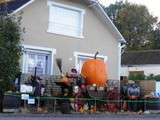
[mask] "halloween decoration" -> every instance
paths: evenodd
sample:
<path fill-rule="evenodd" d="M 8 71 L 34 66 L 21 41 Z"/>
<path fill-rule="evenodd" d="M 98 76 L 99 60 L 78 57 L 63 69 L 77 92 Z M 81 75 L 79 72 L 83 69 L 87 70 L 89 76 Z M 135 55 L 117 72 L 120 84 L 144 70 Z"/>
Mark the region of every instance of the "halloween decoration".
<path fill-rule="evenodd" d="M 61 74 L 62 74 L 62 59 L 61 58 L 57 58 L 56 61 L 58 68 Z"/>
<path fill-rule="evenodd" d="M 57 65 L 62 77 L 60 80 L 61 81 L 57 84 L 60 84 L 68 86 L 70 85 L 70 82 L 68 78 L 64 75 L 63 76 L 62 65 L 62 59 L 61 58 L 57 58 L 56 61 Z"/>
<path fill-rule="evenodd" d="M 136 99 L 140 97 L 140 87 L 136 84 L 130 84 L 129 86 L 128 84 L 127 94 L 129 99 Z"/>
<path fill-rule="evenodd" d="M 139 107 L 138 109 L 139 103 L 137 101 L 140 97 L 140 87 L 136 84 L 129 84 L 128 86 L 127 93 L 128 99 L 132 101 L 133 102 L 128 102 L 128 107 L 129 111 L 135 112 L 139 111 Z"/>
<path fill-rule="evenodd" d="M 96 84 L 97 87 L 103 86 L 104 87 L 106 86 L 107 78 L 106 64 L 105 64 L 103 60 L 97 59 L 97 55 L 100 53 L 98 51 L 95 55 L 94 59 L 90 59 L 85 62 L 84 63 L 82 67 L 81 75 L 85 78 L 86 85 L 91 85 Z"/>
<path fill-rule="evenodd" d="M 112 88 L 114 89 L 110 89 L 107 94 L 107 99 L 111 101 L 108 103 L 108 111 L 111 112 L 118 112 L 119 106 L 118 102 L 114 102 L 114 101 L 118 101 L 120 98 L 120 93 L 118 92 L 118 88 Z M 113 101 L 113 102 L 112 103 L 112 101 Z"/>

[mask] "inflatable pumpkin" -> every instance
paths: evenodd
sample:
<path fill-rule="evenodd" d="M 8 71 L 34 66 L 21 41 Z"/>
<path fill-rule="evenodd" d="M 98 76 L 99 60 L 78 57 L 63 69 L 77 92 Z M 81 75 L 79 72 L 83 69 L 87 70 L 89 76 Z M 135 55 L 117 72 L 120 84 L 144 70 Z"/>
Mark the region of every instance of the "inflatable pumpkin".
<path fill-rule="evenodd" d="M 98 51 L 95 55 L 95 59 L 90 59 L 84 62 L 83 66 L 82 67 L 81 74 L 85 79 L 86 85 L 91 85 L 96 84 L 96 86 L 101 87 L 101 86 L 104 87 L 106 86 L 107 78 L 106 64 L 105 64 L 103 60 L 97 59 L 96 58 L 97 54 L 98 56 Z"/>

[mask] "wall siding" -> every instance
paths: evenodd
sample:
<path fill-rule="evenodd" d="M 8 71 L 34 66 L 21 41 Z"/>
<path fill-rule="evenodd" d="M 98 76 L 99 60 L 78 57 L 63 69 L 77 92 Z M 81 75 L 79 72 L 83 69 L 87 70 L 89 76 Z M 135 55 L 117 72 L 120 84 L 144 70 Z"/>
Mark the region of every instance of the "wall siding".
<path fill-rule="evenodd" d="M 153 74 L 156 75 L 160 74 L 160 64 L 156 65 L 142 65 L 130 67 L 124 66 L 122 66 L 121 71 L 121 76 L 128 76 L 129 75 L 129 71 L 144 71 L 144 74 L 147 75 Z"/>
<path fill-rule="evenodd" d="M 68 71 L 73 67 L 75 67 L 75 62 L 74 51 L 86 53 L 92 53 L 92 54 L 98 51 L 103 55 L 108 56 L 108 61 L 107 61 L 109 73 L 109 79 L 113 79 L 117 80 L 119 79 L 118 72 L 118 65 L 119 67 L 118 56 L 119 52 L 118 51 L 118 43 L 116 39 L 113 34 L 111 34 L 110 30 L 107 29 L 106 24 L 103 23 L 94 12 L 93 10 L 84 4 L 77 3 L 66 0 L 52 0 L 56 2 L 65 4 L 78 7 L 84 9 L 85 9 L 84 26 L 84 38 L 82 39 L 71 37 L 49 33 L 47 31 L 48 27 L 49 13 L 49 8 L 47 5 L 47 0 L 35 0 L 32 4 L 23 9 L 23 14 L 22 27 L 25 27 L 26 31 L 27 32 L 23 35 L 24 39 L 23 44 L 36 46 L 47 47 L 56 49 L 57 53 L 55 57 L 58 58 L 62 58 L 63 62 L 63 70 L 64 72 Z M 58 74 L 58 70 L 55 64 L 54 65 L 54 74 Z"/>

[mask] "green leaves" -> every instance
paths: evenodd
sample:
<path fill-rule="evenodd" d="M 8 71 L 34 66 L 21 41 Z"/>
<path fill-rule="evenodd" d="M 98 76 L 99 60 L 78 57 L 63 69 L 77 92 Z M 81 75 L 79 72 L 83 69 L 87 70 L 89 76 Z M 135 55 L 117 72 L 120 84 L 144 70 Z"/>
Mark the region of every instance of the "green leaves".
<path fill-rule="evenodd" d="M 130 74 L 128 78 L 130 80 L 145 80 L 145 75 L 143 74 Z"/>
<path fill-rule="evenodd" d="M 109 7 L 105 8 L 105 10 L 109 16 L 113 21 L 126 40 L 128 44 L 127 45 L 127 50 L 140 50 L 149 49 L 153 49 L 155 45 L 155 38 L 157 34 L 155 34 L 155 26 L 157 26 L 157 18 L 151 15 L 146 7 L 142 5 L 132 4 L 128 2 L 116 2 L 115 4 L 111 4 Z M 158 39 L 160 40 L 159 37 Z"/>
<path fill-rule="evenodd" d="M 22 31 L 21 30 L 19 22 L 20 22 L 18 17 L 17 19 L 15 16 L 10 16 L 2 14 L 0 16 L 0 79 L 2 80 L 0 84 L 6 90 L 12 89 L 11 88 L 11 81 L 13 81 L 14 80 L 16 75 L 20 72 L 19 59 L 20 61 L 21 51 L 21 46 L 20 44 Z"/>

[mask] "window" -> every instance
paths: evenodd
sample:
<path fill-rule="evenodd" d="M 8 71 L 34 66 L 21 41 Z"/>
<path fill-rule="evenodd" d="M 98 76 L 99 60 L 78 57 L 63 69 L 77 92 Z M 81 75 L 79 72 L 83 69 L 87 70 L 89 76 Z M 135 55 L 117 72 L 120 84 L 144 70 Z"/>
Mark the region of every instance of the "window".
<path fill-rule="evenodd" d="M 48 74 L 50 73 L 50 69 L 47 68 L 50 66 L 50 54 L 48 53 L 49 54 L 44 54 L 37 52 L 26 51 L 25 56 L 26 54 L 26 59 L 25 72 L 27 73 L 34 74 L 35 70 L 35 66 L 37 69 L 37 74 Z"/>
<path fill-rule="evenodd" d="M 49 23 L 48 32 L 59 34 L 71 36 L 76 37 L 83 37 L 83 22 L 84 10 L 76 8 L 69 6 L 56 3 L 52 2 L 48 2 L 49 4 Z"/>
<path fill-rule="evenodd" d="M 76 60 L 75 65 L 78 72 L 81 72 L 82 67 L 84 62 L 88 59 L 93 59 L 94 58 L 94 54 L 89 54 L 85 53 L 75 52 L 74 54 L 75 58 L 75 62 Z M 108 58 L 107 57 L 107 56 L 98 55 L 97 58 L 100 59 L 104 60 L 106 62 Z"/>
<path fill-rule="evenodd" d="M 53 60 L 53 51 L 46 50 L 42 49 L 37 49 L 34 47 L 24 47 L 23 58 L 23 69 L 22 67 L 23 73 L 25 73 L 34 74 L 35 70 L 36 67 L 37 69 L 37 74 L 39 75 L 48 74 L 52 74 L 53 70 L 52 72 Z"/>
<path fill-rule="evenodd" d="M 158 80 L 156 83 L 156 96 L 159 97 L 160 97 L 160 82 Z"/>

